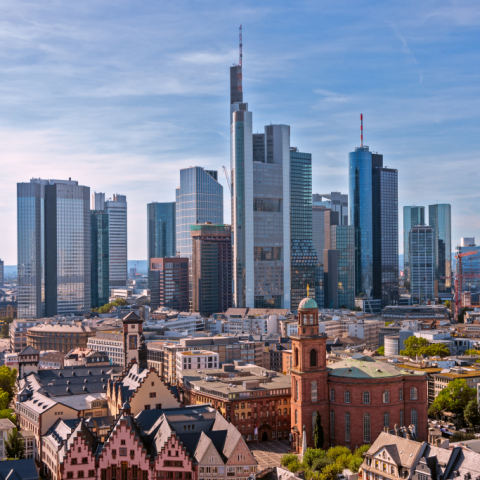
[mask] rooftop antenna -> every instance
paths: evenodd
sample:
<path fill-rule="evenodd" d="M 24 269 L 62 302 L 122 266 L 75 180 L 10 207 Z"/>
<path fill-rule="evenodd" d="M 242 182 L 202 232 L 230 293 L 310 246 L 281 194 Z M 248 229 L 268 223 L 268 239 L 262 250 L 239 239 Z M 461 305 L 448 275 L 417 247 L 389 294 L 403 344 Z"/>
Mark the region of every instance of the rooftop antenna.
<path fill-rule="evenodd" d="M 238 92 L 243 92 L 242 83 L 242 31 L 242 25 L 240 25 L 239 30 L 239 61 L 238 65 L 237 78 Z"/>
<path fill-rule="evenodd" d="M 361 112 L 360 116 L 361 124 L 361 147 L 363 147 L 363 115 Z"/>

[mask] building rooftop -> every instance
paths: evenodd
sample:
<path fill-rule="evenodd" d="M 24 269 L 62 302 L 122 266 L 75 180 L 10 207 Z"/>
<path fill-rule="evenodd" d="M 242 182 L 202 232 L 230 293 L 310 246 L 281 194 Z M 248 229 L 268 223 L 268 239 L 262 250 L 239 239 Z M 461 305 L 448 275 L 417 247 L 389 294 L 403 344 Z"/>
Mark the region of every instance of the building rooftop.
<path fill-rule="evenodd" d="M 47 333 L 86 333 L 95 332 L 96 328 L 73 325 L 59 324 L 41 324 L 28 329 L 28 332 L 33 332 L 38 333 L 42 332 Z"/>
<path fill-rule="evenodd" d="M 307 298 L 302 299 L 298 307 L 298 310 L 303 309 L 318 309 L 318 306 L 316 301 L 312 298 L 307 297 Z"/>

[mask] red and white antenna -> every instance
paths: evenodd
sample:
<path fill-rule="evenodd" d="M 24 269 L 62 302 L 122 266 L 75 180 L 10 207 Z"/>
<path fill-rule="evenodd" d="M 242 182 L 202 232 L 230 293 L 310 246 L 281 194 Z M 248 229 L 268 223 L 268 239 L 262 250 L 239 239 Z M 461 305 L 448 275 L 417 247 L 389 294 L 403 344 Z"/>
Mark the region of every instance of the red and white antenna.
<path fill-rule="evenodd" d="M 363 147 L 363 114 L 360 114 L 361 126 L 361 147 Z"/>
<path fill-rule="evenodd" d="M 239 60 L 237 74 L 237 79 L 238 91 L 241 92 L 243 91 L 242 86 L 242 34 L 242 25 L 240 25 L 239 30 Z"/>

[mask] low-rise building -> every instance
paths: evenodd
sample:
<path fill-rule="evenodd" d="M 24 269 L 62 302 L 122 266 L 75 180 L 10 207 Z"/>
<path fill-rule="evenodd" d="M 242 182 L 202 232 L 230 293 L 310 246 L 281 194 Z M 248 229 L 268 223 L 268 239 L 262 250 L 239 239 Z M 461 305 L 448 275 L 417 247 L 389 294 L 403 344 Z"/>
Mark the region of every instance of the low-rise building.
<path fill-rule="evenodd" d="M 18 354 L 16 353 L 6 353 L 4 357 L 5 365 L 11 369 L 16 368 L 18 371 Z"/>
<path fill-rule="evenodd" d="M 39 369 L 60 369 L 64 367 L 65 354 L 57 352 L 46 352 L 40 356 L 39 361 Z"/>
<path fill-rule="evenodd" d="M 177 379 L 179 384 L 183 384 L 183 376 L 186 374 L 191 374 L 192 370 L 217 370 L 219 367 L 219 354 L 210 351 L 198 350 L 191 350 L 193 351 L 181 352 L 177 352 L 176 357 Z"/>
<path fill-rule="evenodd" d="M 448 386 L 449 383 L 457 379 L 464 379 L 469 387 L 477 389 L 480 382 L 480 369 L 474 368 L 470 368 L 454 367 L 454 368 L 442 370 L 441 372 L 433 375 L 434 383 L 435 399 L 441 391 Z"/>
<path fill-rule="evenodd" d="M 65 366 L 106 366 L 110 365 L 110 361 L 108 355 L 103 352 L 101 353 L 97 351 L 92 350 L 88 348 L 75 348 L 69 352 L 64 357 L 64 362 Z"/>
<path fill-rule="evenodd" d="M 124 336 L 122 331 L 118 330 L 107 331 L 97 332 L 95 336 L 88 337 L 87 348 L 99 352 L 103 352 L 107 354 L 112 364 L 123 366 L 125 364 L 124 345 Z"/>
<path fill-rule="evenodd" d="M 5 443 L 8 439 L 8 435 L 12 433 L 14 428 L 16 427 L 9 419 L 3 418 L 5 419 L 0 419 L 0 461 L 4 461 L 7 458 L 5 450 Z"/>
<path fill-rule="evenodd" d="M 51 320 L 52 319 L 15 319 L 10 325 L 9 333 L 10 341 L 10 349 L 12 353 L 18 353 L 27 347 L 27 333 L 28 329 Z"/>

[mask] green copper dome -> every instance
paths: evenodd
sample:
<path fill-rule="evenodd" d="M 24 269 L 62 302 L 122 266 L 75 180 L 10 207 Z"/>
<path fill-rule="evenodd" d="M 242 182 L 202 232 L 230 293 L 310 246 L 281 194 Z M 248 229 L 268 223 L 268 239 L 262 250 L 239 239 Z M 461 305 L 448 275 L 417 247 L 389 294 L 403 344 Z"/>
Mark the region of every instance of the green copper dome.
<path fill-rule="evenodd" d="M 318 309 L 318 306 L 315 300 L 311 298 L 307 297 L 308 298 L 304 298 L 300 303 L 298 309 Z"/>

